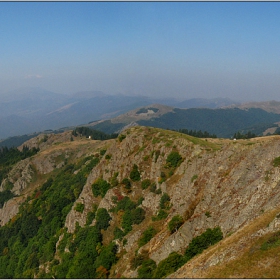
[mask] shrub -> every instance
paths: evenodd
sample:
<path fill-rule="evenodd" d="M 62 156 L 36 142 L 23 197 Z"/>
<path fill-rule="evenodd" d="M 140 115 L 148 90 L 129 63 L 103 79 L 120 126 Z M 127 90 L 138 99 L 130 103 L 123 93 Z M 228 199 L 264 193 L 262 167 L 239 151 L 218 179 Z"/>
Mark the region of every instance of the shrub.
<path fill-rule="evenodd" d="M 119 210 L 130 211 L 131 211 L 131 210 L 136 208 L 136 203 L 132 202 L 128 196 L 125 196 L 123 199 L 118 202 L 115 208 L 115 212 L 118 212 Z"/>
<path fill-rule="evenodd" d="M 106 230 L 109 226 L 110 225 L 109 223 L 111 219 L 111 216 L 110 216 L 105 208 L 99 208 L 96 213 L 96 228 L 99 230 L 103 229 Z"/>
<path fill-rule="evenodd" d="M 78 212 L 82 213 L 84 209 L 84 204 L 82 203 L 77 203 L 75 207 L 75 210 Z"/>
<path fill-rule="evenodd" d="M 131 212 L 132 218 L 133 216 L 132 220 L 133 224 L 140 224 L 145 218 L 145 210 L 143 208 L 139 207 L 136 207 L 138 208 L 132 210 Z"/>
<path fill-rule="evenodd" d="M 95 217 L 95 212 L 88 212 L 86 220 L 86 225 L 90 225 Z"/>
<path fill-rule="evenodd" d="M 145 161 L 148 161 L 149 157 L 149 155 L 147 155 L 143 157 L 144 162 Z"/>
<path fill-rule="evenodd" d="M 148 259 L 148 251 L 143 251 L 142 253 L 138 254 L 136 254 L 136 256 L 132 258 L 131 263 L 130 263 L 132 268 L 135 269 L 141 265 L 142 265 L 143 261 Z"/>
<path fill-rule="evenodd" d="M 164 193 L 161 198 L 160 201 L 160 208 L 162 209 L 166 209 L 168 210 L 170 206 L 170 198 L 168 194 L 166 193 Z"/>
<path fill-rule="evenodd" d="M 125 235 L 123 231 L 118 227 L 117 226 L 114 230 L 114 239 L 122 239 Z"/>
<path fill-rule="evenodd" d="M 105 180 L 101 178 L 98 178 L 92 185 L 92 191 L 95 197 L 97 197 L 99 195 L 103 197 L 104 197 L 107 192 L 111 187 L 111 185 Z"/>
<path fill-rule="evenodd" d="M 86 221 L 86 225 L 90 225 L 95 217 L 98 206 L 97 204 L 93 204 L 92 207 L 92 211 L 90 212 L 88 212 Z"/>
<path fill-rule="evenodd" d="M 138 171 L 138 166 L 135 164 L 134 163 L 132 171 L 130 173 L 130 179 L 133 181 L 139 181 L 141 179 L 139 169 Z"/>
<path fill-rule="evenodd" d="M 157 231 L 151 226 L 147 228 L 142 234 L 138 241 L 138 246 L 141 247 L 147 243 L 156 235 Z"/>
<path fill-rule="evenodd" d="M 124 178 L 121 183 L 122 183 L 127 190 L 130 190 L 131 188 L 131 183 L 129 179 L 128 178 Z"/>
<path fill-rule="evenodd" d="M 160 154 L 160 150 L 156 150 L 155 153 L 155 161 L 156 163 Z"/>
<path fill-rule="evenodd" d="M 132 230 L 132 225 L 135 224 L 140 224 L 145 218 L 145 210 L 139 207 L 138 207 L 135 209 L 129 210 L 125 211 L 125 212 L 122 218 L 122 222 L 121 225 L 124 230 L 125 235 Z"/>
<path fill-rule="evenodd" d="M 120 143 L 121 142 L 126 138 L 126 135 L 120 134 L 118 138 Z"/>
<path fill-rule="evenodd" d="M 160 177 L 158 182 L 161 184 L 162 183 L 166 181 L 167 177 L 165 173 L 166 172 L 161 171 Z"/>
<path fill-rule="evenodd" d="M 280 231 L 273 233 L 273 235 L 268 238 L 268 240 L 263 243 L 260 248 L 262 250 L 268 250 L 268 249 L 280 246 Z"/>
<path fill-rule="evenodd" d="M 150 191 L 154 193 L 156 192 L 156 184 L 157 183 L 153 182 L 150 187 Z"/>
<path fill-rule="evenodd" d="M 159 262 L 159 263 L 152 276 L 154 277 L 152 278 L 161 278 L 165 277 L 170 274 L 174 272 L 179 268 L 185 263 L 184 257 L 176 252 L 171 252 L 167 258 Z"/>
<path fill-rule="evenodd" d="M 198 177 L 199 176 L 195 174 L 195 175 L 192 176 L 191 181 L 191 182 L 195 181 Z"/>
<path fill-rule="evenodd" d="M 97 269 L 101 266 L 105 268 L 108 274 L 111 267 L 117 260 L 117 256 L 116 256 L 118 248 L 118 247 L 115 243 L 111 242 L 108 246 L 102 248 L 100 255 L 96 258 L 96 260 L 94 264 L 94 266 Z M 105 274 L 105 276 L 109 276 L 107 275 Z"/>
<path fill-rule="evenodd" d="M 115 172 L 113 176 L 110 180 L 111 185 L 112 187 L 116 187 L 119 183 L 117 178 L 119 173 L 120 172 Z"/>
<path fill-rule="evenodd" d="M 10 190 L 5 190 L 1 192 L 0 193 L 0 208 L 2 208 L 3 207 L 5 202 L 9 200 L 15 196 Z"/>
<path fill-rule="evenodd" d="M 273 166 L 276 167 L 280 166 L 280 156 L 278 157 L 276 157 L 273 161 Z"/>
<path fill-rule="evenodd" d="M 148 259 L 143 261 L 141 267 L 139 267 L 138 272 L 138 278 L 143 279 L 151 279 L 156 268 L 156 263 L 155 261 L 151 259 Z"/>
<path fill-rule="evenodd" d="M 138 199 L 136 204 L 137 206 L 141 205 L 144 200 L 144 197 L 140 196 L 142 197 L 138 197 L 140 198 Z"/>
<path fill-rule="evenodd" d="M 168 214 L 167 212 L 161 209 L 160 209 L 157 215 L 158 216 L 154 216 L 153 215 L 152 220 L 155 221 L 161 220 L 167 218 Z"/>
<path fill-rule="evenodd" d="M 168 224 L 168 227 L 171 233 L 173 233 L 179 229 L 184 222 L 183 218 L 179 215 L 175 215 L 177 216 L 174 216 Z"/>
<path fill-rule="evenodd" d="M 132 220 L 132 216 L 130 211 L 126 211 L 123 216 L 122 219 L 121 225 L 124 230 L 125 235 L 132 230 L 132 224 L 133 224 Z"/>
<path fill-rule="evenodd" d="M 146 179 L 142 181 L 141 185 L 142 189 L 147 189 L 151 184 L 151 183 L 150 179 Z"/>
<path fill-rule="evenodd" d="M 187 261 L 189 260 L 196 255 L 201 253 L 204 250 L 218 242 L 223 239 L 223 235 L 221 230 L 220 227 L 217 227 L 213 229 L 208 228 L 205 232 L 198 236 L 194 238 L 193 238 L 185 252 L 186 259 Z"/>
<path fill-rule="evenodd" d="M 207 218 L 210 218 L 211 217 L 211 213 L 208 211 L 206 211 L 205 214 Z"/>
<path fill-rule="evenodd" d="M 177 167 L 181 164 L 182 160 L 182 158 L 180 154 L 176 151 L 172 151 L 168 156 L 166 160 L 167 166 L 170 167 L 176 168 Z"/>
<path fill-rule="evenodd" d="M 112 156 L 111 154 L 107 154 L 105 157 L 105 159 L 110 160 Z"/>

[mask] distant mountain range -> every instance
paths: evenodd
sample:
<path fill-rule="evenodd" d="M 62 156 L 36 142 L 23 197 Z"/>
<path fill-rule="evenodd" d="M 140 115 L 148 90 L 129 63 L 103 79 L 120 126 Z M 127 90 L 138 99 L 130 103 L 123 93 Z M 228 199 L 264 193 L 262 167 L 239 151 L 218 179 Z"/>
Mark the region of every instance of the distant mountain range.
<path fill-rule="evenodd" d="M 151 105 L 136 109 L 124 114 L 110 120 L 103 120 L 87 124 L 95 129 L 108 133 L 120 132 L 127 127 L 139 125 L 144 126 L 148 126 L 176 130 L 185 128 L 189 130 L 204 131 L 217 135 L 217 137 L 228 138 L 233 137 L 235 132 L 246 132 L 250 131 L 258 135 L 262 135 L 269 129 L 274 129 L 271 133 L 276 131 L 278 127 L 278 122 L 280 122 L 280 114 L 269 112 L 259 108 L 248 108 L 244 109 L 236 108 L 220 108 L 216 109 L 204 108 L 196 108 L 182 109 L 156 104 Z"/>
<path fill-rule="evenodd" d="M 238 105 L 239 103 L 229 99 L 224 98 L 206 99 L 197 98 L 193 99 L 179 100 L 172 98 L 152 98 L 144 96 L 109 95 L 99 91 L 90 91 L 78 92 L 72 95 L 59 94 L 39 88 L 21 88 L 1 95 L 0 106 L 0 139 L 30 133 L 51 129 L 52 130 L 70 126 L 75 126 L 99 120 L 110 119 L 134 109 L 154 103 L 166 105 L 179 108 L 218 108 L 235 104 Z"/>

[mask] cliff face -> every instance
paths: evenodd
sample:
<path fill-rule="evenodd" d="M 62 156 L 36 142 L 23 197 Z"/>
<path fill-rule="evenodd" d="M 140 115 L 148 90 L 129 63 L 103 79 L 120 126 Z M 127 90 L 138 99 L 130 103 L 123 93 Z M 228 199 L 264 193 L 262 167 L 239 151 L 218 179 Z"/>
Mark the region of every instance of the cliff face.
<path fill-rule="evenodd" d="M 125 236 L 127 242 L 115 241 L 118 245 L 119 258 L 110 275 L 121 275 L 125 277 L 137 277 L 137 269 L 131 267 L 131 260 L 135 255 L 140 236 L 150 226 L 157 228 L 157 234 L 147 243 L 138 249 L 139 253 L 148 252 L 148 257 L 158 263 L 167 258 L 171 252 L 183 253 L 193 238 L 200 235 L 208 228 L 220 227 L 224 236 L 223 240 L 186 264 L 168 277 L 177 278 L 191 277 L 197 278 L 211 276 L 210 270 L 238 259 L 247 247 L 261 237 L 280 230 L 280 220 L 276 217 L 280 212 L 280 169 L 273 165 L 273 160 L 280 155 L 280 136 L 233 141 L 224 139 L 200 139 L 169 131 L 143 127 L 133 127 L 123 132 L 122 139 L 99 141 L 77 138 L 70 142 L 71 135 L 51 136 L 47 139 L 39 136 L 26 144 L 31 147 L 36 145 L 41 149 L 38 154 L 17 164 L 9 175 L 9 179 L 14 185 L 13 192 L 18 196 L 8 201 L 0 211 L 1 227 L 18 212 L 20 204 L 53 173 L 67 163 L 89 155 L 93 155 L 102 150 L 106 150 L 105 154 L 88 175 L 83 189 L 66 218 L 65 226 L 69 233 L 74 233 L 77 224 L 83 227 L 86 223 L 88 213 L 92 211 L 93 204 L 97 205 L 97 209 L 106 208 L 111 217 L 110 226 L 103 233 L 104 244 L 113 240 L 113 232 L 116 226 L 120 226 L 120 215 L 110 211 L 115 205 L 114 197 L 128 197 L 133 201 L 141 201 L 140 207 L 146 211 L 145 219 L 139 224 L 133 225 L 133 229 Z M 113 185 L 103 197 L 93 195 L 92 185 L 100 177 Z M 157 215 L 160 209 L 160 201 L 165 192 L 170 198 L 169 207 L 166 211 L 168 215 L 163 219 L 156 221 L 152 217 Z M 131 189 L 127 190 L 121 182 L 126 178 L 130 178 L 134 164 L 140 173 L 140 181 L 131 181 Z M 175 215 L 180 215 L 185 223 L 171 235 L 168 224 Z M 182 158 L 174 165 L 168 163 L 168 158 L 173 151 Z M 153 188 L 144 188 L 142 182 L 148 178 Z M 84 204 L 83 212 L 77 210 L 77 204 Z M 262 224 L 262 220 L 270 224 Z M 92 225 L 96 224 L 94 219 Z"/>

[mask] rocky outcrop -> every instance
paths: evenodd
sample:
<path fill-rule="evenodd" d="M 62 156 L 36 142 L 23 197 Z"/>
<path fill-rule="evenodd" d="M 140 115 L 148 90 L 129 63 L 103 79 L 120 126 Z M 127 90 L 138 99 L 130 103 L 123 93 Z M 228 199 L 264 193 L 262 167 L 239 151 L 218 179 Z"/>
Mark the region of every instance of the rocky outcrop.
<path fill-rule="evenodd" d="M 273 165 L 273 160 L 280 155 L 280 136 L 275 136 L 245 140 L 232 141 L 224 139 L 199 139 L 174 132 L 142 127 L 132 127 L 123 132 L 125 138 L 106 141 L 70 141 L 71 134 L 66 133 L 61 136 L 52 135 L 47 139 L 41 136 L 27 142 L 30 147 L 40 147 L 41 151 L 35 156 L 19 163 L 9 174 L 9 179 L 14 185 L 14 193 L 20 196 L 30 184 L 35 173 L 45 176 L 63 166 L 68 160 L 74 162 L 79 157 L 95 154 L 102 149 L 106 149 L 106 153 L 100 157 L 100 162 L 88 175 L 83 189 L 66 218 L 65 226 L 69 232 L 74 233 L 76 225 L 85 226 L 88 213 L 92 211 L 93 203 L 99 208 L 106 208 L 112 219 L 107 235 L 111 235 L 115 225 L 119 222 L 119 217 L 110 211 L 115 205 L 113 196 L 129 196 L 132 201 L 142 200 L 140 206 L 146 211 L 146 217 L 142 224 L 133 226 L 133 230 L 126 236 L 126 245 L 118 239 L 120 257 L 115 269 L 125 277 L 137 277 L 137 271 L 131 268 L 130 261 L 136 249 L 140 252 L 148 251 L 149 257 L 158 263 L 174 251 L 183 253 L 192 239 L 202 233 L 208 228 L 221 227 L 224 237 L 238 233 L 266 213 L 280 207 L 280 168 Z M 223 249 L 219 254 L 214 254 L 201 265 L 193 266 L 191 261 L 171 276 L 178 277 L 201 277 L 208 268 L 236 258 L 238 254 L 238 248 L 248 241 L 279 229 L 279 218 L 274 218 L 267 228 L 262 228 L 241 238 L 232 247 Z M 113 179 L 117 182 L 103 197 L 94 197 L 91 186 L 99 177 L 111 183 Z M 167 211 L 168 217 L 155 224 L 152 217 L 158 214 L 162 193 L 168 193 L 171 207 Z M 1 226 L 17 213 L 18 205 L 14 199 L 7 202 L 0 211 Z M 139 249 L 137 241 L 148 225 L 156 225 L 159 229 L 156 235 L 146 244 Z M 140 181 L 131 181 L 131 191 L 126 190 L 121 183 L 123 179 L 129 178 L 134 164 L 140 172 Z M 174 215 L 180 215 L 184 220 L 183 225 L 171 235 L 168 229 L 168 224 Z M 183 158 L 178 167 L 171 168 L 167 164 L 167 157 L 174 150 Z M 141 184 L 145 179 L 149 179 L 154 188 L 144 188 Z M 82 213 L 75 210 L 77 203 L 85 204 Z M 59 143 L 59 139 L 66 139 Z"/>

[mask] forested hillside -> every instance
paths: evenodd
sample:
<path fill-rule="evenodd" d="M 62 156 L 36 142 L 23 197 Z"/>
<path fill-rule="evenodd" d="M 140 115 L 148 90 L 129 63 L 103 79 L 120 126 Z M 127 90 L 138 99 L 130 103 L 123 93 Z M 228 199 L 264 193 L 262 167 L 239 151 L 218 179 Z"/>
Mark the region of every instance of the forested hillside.
<path fill-rule="evenodd" d="M 23 144 L 18 151 L 6 149 L 3 155 L 8 152 L 15 155 L 2 179 L 0 194 L 4 194 L 7 185 L 13 196 L 6 199 L 0 209 L 0 278 L 9 278 L 192 278 L 255 277 L 254 271 L 258 272 L 258 277 L 280 277 L 277 263 L 279 252 L 280 212 L 279 169 L 280 147 L 279 136 L 260 138 L 231 140 L 215 138 L 198 138 L 179 132 L 148 127 L 137 126 L 126 130 L 117 136 L 98 133 L 87 128 L 79 128 L 59 134 L 41 134 Z M 260 272 L 258 265 L 267 267 Z M 274 259 L 267 261 L 273 253 Z"/>
<path fill-rule="evenodd" d="M 151 107 L 159 110 L 155 112 L 146 113 L 140 113 L 148 110 L 151 106 L 147 106 L 127 113 L 111 120 L 101 121 L 97 123 L 90 124 L 93 128 L 108 133 L 118 132 L 127 127 L 137 125 L 149 126 L 154 127 L 173 130 L 186 129 L 189 131 L 206 131 L 210 134 L 225 138 L 232 138 L 237 131 L 239 131 L 244 134 L 250 132 L 260 136 L 269 128 L 274 128 L 275 131 L 279 125 L 275 123 L 280 122 L 280 115 L 275 113 L 265 111 L 261 109 L 257 108 L 244 109 L 234 108 L 215 109 L 199 108 L 183 109 L 167 107 L 160 105 L 154 105 Z"/>

